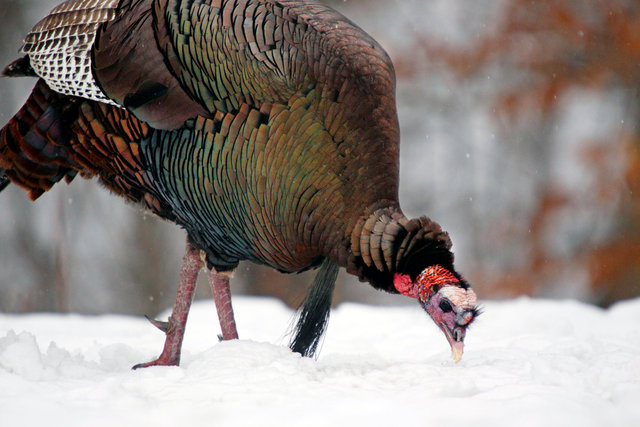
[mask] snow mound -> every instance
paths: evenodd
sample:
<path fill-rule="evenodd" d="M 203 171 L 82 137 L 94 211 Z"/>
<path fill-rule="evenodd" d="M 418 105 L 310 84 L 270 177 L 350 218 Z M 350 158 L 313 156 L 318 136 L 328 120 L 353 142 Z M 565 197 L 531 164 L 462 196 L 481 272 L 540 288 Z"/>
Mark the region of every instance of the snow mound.
<path fill-rule="evenodd" d="M 640 299 L 619 303 L 607 311 L 572 301 L 517 300 L 485 303 L 484 312 L 467 336 L 467 349 L 461 363 L 453 364 L 444 338 L 419 307 L 375 307 L 345 303 L 334 310 L 319 360 L 302 358 L 288 350 L 286 332 L 294 314 L 275 299 L 236 297 L 234 303 L 241 340 L 217 343 L 218 326 L 212 301 L 198 302 L 193 307 L 184 343 L 182 366 L 130 370 L 131 365 L 153 359 L 162 348 L 163 336 L 143 319 L 120 316 L 91 316 L 42 314 L 0 315 L 0 407 L 3 425 L 35 426 L 48 424 L 78 426 L 148 425 L 159 426 L 259 425 L 263 426 L 320 425 L 414 426 L 471 423 L 476 426 L 516 425 L 523 426 L 562 425 L 588 426 L 640 424 Z"/>

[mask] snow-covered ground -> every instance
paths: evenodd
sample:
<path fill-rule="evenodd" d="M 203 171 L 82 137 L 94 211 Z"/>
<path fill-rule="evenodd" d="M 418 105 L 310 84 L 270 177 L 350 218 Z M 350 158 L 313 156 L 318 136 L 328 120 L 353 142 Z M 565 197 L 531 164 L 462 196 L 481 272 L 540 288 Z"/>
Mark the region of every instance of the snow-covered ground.
<path fill-rule="evenodd" d="M 131 317 L 36 314 L 24 315 L 0 315 L 0 423 L 5 426 L 63 425 L 68 426 L 201 426 L 270 425 L 421 426 L 430 425 L 519 426 L 629 426 L 640 424 L 640 299 L 622 302 L 607 311 L 570 301 L 559 302 L 524 299 L 484 303 L 484 312 L 468 335 L 466 353 L 460 363 L 453 364 L 444 338 L 419 307 L 376 307 L 344 303 L 334 311 L 319 360 L 302 358 L 287 349 L 285 331 L 291 322 L 292 312 L 273 299 L 236 297 L 235 306 L 241 341 L 216 343 L 218 328 L 212 301 L 195 303 L 185 337 L 182 366 L 131 370 L 131 365 L 154 358 L 162 348 L 163 336 L 143 319 Z"/>

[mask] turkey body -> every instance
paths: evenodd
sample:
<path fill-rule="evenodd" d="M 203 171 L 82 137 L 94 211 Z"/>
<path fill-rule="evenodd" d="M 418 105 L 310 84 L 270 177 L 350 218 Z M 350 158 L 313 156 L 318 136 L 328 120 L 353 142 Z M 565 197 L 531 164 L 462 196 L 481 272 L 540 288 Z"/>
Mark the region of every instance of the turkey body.
<path fill-rule="evenodd" d="M 155 213 L 184 227 L 196 246 L 206 251 L 209 266 L 223 271 L 232 269 L 244 258 L 288 272 L 306 270 L 328 256 L 345 265 L 350 232 L 359 216 L 385 206 L 397 208 L 398 168 L 398 127 L 395 109 L 393 69 L 390 60 L 378 44 L 342 16 L 317 2 L 221 1 L 146 1 L 120 1 L 115 16 L 98 27 L 92 53 L 96 84 L 116 106 L 76 98 L 78 117 L 72 126 L 71 137 L 95 145 L 95 139 L 105 139 L 106 159 L 85 164 L 75 158 L 82 155 L 67 149 L 68 169 L 99 177 L 111 190 L 143 203 Z M 25 52 L 44 50 L 38 44 L 50 30 L 47 20 L 27 38 Z M 63 77 L 52 72 L 44 83 L 58 88 Z M 108 123 L 112 117 L 134 130 L 125 133 Z M 114 136 L 125 140 L 127 147 L 108 147 Z"/>
<path fill-rule="evenodd" d="M 316 1 L 226 0 L 71 0 L 60 5 L 28 34 L 23 49 L 26 55 L 7 67 L 6 76 L 31 75 L 39 78 L 30 99 L 0 132 L 0 187 L 10 181 L 26 189 L 33 200 L 63 178 L 97 176 L 108 189 L 185 228 L 191 247 L 201 251 L 209 269 L 217 273 L 232 271 L 242 259 L 266 265 L 283 272 L 299 272 L 325 263 L 344 268 L 375 287 L 395 294 L 394 275 L 403 274 L 414 280 L 427 267 L 438 264 L 454 272 L 449 236 L 427 217 L 410 220 L 402 214 L 398 201 L 399 130 L 395 102 L 395 73 L 389 57 L 374 40 L 345 17 Z"/>

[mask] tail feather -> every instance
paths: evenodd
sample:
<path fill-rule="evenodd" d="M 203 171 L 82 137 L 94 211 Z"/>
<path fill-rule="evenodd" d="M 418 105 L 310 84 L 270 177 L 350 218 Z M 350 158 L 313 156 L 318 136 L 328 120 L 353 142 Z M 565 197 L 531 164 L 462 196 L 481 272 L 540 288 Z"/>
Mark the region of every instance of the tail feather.
<path fill-rule="evenodd" d="M 295 329 L 295 336 L 290 344 L 290 348 L 306 357 L 313 357 L 324 333 L 328 322 L 330 312 L 332 296 L 339 268 L 337 264 L 325 259 L 321 265 L 313 284 L 300 311 Z"/>
<path fill-rule="evenodd" d="M 50 88 L 41 78 L 36 84 L 31 94 L 23 106 L 0 131 L 0 187 L 6 186 L 8 181 L 26 190 L 33 201 L 63 178 L 68 182 L 79 174 L 86 178 L 98 176 L 108 189 L 135 202 L 145 201 L 154 210 L 168 209 L 150 193 L 154 190 L 142 169 L 142 161 L 138 147 L 141 140 L 149 135 L 150 128 L 126 110 L 99 102 L 61 94 Z M 21 66 L 16 65 L 14 75 Z"/>
<path fill-rule="evenodd" d="M 75 174 L 68 161 L 68 148 L 70 137 L 67 116 L 71 110 L 72 117 L 77 107 L 71 98 L 60 95 L 49 89 L 41 79 L 36 85 L 26 103 L 0 131 L 0 170 L 4 170 L 0 185 L 7 186 L 6 181 L 11 177 L 12 182 L 26 189 L 29 193 L 30 198 L 34 200 L 64 177 L 72 178 Z"/>

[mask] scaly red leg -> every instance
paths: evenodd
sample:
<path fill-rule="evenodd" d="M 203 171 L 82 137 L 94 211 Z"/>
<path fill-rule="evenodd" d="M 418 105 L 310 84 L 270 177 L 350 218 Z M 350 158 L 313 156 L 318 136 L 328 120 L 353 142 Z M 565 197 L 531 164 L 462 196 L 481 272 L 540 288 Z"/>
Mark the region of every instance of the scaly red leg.
<path fill-rule="evenodd" d="M 180 276 L 180 280 L 172 313 L 168 322 L 163 322 L 151 320 L 153 324 L 166 333 L 166 338 L 163 350 L 160 356 L 156 360 L 146 363 L 142 363 L 134 366 L 133 369 L 143 368 L 151 366 L 179 366 L 181 349 L 186 324 L 189 311 L 193 298 L 199 271 L 204 267 L 203 261 L 199 250 L 192 248 L 188 242 L 186 252 L 183 258 Z"/>
<path fill-rule="evenodd" d="M 209 281 L 215 302 L 222 333 L 222 340 L 226 340 L 237 339 L 238 337 L 231 300 L 231 296 L 229 284 L 230 272 L 217 272 L 212 269 L 209 273 Z"/>

